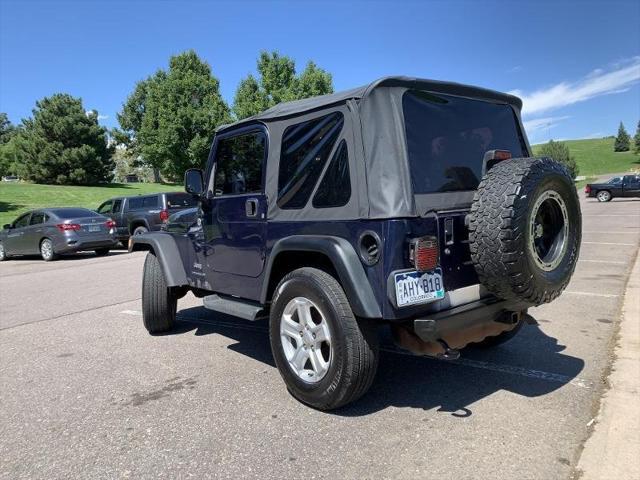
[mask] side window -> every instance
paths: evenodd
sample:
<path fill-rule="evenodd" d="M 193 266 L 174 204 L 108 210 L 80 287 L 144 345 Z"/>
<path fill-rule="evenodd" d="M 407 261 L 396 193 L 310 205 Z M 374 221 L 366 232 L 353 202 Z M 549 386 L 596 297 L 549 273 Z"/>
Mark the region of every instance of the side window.
<path fill-rule="evenodd" d="M 313 198 L 313 207 L 318 208 L 339 207 L 347 204 L 351 195 L 350 174 L 349 170 L 348 151 L 346 141 L 343 139 L 340 143 Z"/>
<path fill-rule="evenodd" d="M 142 208 L 143 199 L 141 198 L 133 198 L 129 200 L 129 210 L 134 210 Z"/>
<path fill-rule="evenodd" d="M 30 214 L 31 213 L 27 213 L 22 216 L 18 217 L 14 222 L 13 224 L 13 228 L 21 228 L 27 226 L 29 222 Z"/>
<path fill-rule="evenodd" d="M 158 207 L 158 196 L 152 196 L 150 197 L 144 197 L 143 200 L 143 205 L 142 203 L 143 208 L 154 208 Z"/>
<path fill-rule="evenodd" d="M 113 202 L 113 207 L 112 211 L 113 213 L 117 213 L 121 211 L 122 201 L 123 200 L 118 199 Z"/>
<path fill-rule="evenodd" d="M 113 201 L 109 200 L 101 205 L 100 206 L 97 211 L 98 213 L 103 214 L 109 213 L 111 212 L 112 202 Z"/>
<path fill-rule="evenodd" d="M 45 219 L 45 214 L 41 212 L 37 212 L 32 214 L 30 221 L 30 225 L 35 225 L 44 223 Z"/>
<path fill-rule="evenodd" d="M 214 185 L 214 195 L 257 193 L 262 191 L 262 172 L 266 150 L 266 135 L 262 132 L 253 132 L 219 140 L 216 149 L 215 164 L 216 171 Z"/>
<path fill-rule="evenodd" d="M 344 122 L 344 117 L 339 111 L 328 115 L 291 126 L 286 129 L 283 134 L 278 178 L 278 194 L 277 205 L 283 209 L 297 209 L 305 206 L 312 192 L 342 129 Z"/>

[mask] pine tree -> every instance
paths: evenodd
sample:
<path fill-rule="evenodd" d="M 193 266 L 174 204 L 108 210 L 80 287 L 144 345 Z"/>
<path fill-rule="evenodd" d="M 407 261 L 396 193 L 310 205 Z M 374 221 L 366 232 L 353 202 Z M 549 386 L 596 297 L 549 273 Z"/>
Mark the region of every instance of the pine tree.
<path fill-rule="evenodd" d="M 640 155 L 640 121 L 638 121 L 636 132 L 634 136 L 634 151 L 635 153 Z"/>
<path fill-rule="evenodd" d="M 630 147 L 630 137 L 625 128 L 622 122 L 620 122 L 618 133 L 615 139 L 614 148 L 614 152 L 620 152 L 629 151 Z"/>

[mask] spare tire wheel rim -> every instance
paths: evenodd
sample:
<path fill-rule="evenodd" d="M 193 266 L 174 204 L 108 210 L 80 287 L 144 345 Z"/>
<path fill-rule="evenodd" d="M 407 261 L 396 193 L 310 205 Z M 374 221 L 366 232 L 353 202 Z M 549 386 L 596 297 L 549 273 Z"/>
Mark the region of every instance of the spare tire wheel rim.
<path fill-rule="evenodd" d="M 567 208 L 564 199 L 555 190 L 547 190 L 540 195 L 533 206 L 530 224 L 529 241 L 529 250 L 537 266 L 545 271 L 552 271 L 561 263 L 567 250 L 569 227 Z"/>
<path fill-rule="evenodd" d="M 287 303 L 282 314 L 280 324 L 280 338 L 284 355 L 292 371 L 298 378 L 307 383 L 318 383 L 326 374 L 332 361 L 333 351 L 331 340 L 331 332 L 325 316 L 315 303 L 304 297 L 295 297 Z"/>

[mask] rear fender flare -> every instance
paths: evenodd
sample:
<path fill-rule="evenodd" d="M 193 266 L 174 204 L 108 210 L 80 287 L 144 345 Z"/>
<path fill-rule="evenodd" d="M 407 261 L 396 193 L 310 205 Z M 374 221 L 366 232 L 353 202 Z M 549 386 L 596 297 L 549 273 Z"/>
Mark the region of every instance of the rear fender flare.
<path fill-rule="evenodd" d="M 261 294 L 261 303 L 265 304 L 269 299 L 267 298 L 272 268 L 275 260 L 280 253 L 291 251 L 299 252 L 303 251 L 320 253 L 326 255 L 332 263 L 338 276 L 339 281 L 346 294 L 355 315 L 364 318 L 382 318 L 380 306 L 375 296 L 358 255 L 349 241 L 341 237 L 316 235 L 295 235 L 283 238 L 276 242 L 270 253 L 265 270 L 265 274 Z"/>
<path fill-rule="evenodd" d="M 185 286 L 188 282 L 181 255 L 175 240 L 171 235 L 166 233 L 156 232 L 132 237 L 131 242 L 130 251 L 151 251 L 158 259 L 160 263 L 169 287 Z"/>

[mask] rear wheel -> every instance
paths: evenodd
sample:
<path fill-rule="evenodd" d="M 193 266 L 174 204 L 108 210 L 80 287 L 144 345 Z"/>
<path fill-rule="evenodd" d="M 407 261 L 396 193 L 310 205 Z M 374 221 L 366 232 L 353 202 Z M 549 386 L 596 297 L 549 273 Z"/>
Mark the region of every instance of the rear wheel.
<path fill-rule="evenodd" d="M 134 229 L 133 234 L 134 236 L 139 235 L 141 235 L 147 233 L 149 230 L 144 226 L 139 226 Z"/>
<path fill-rule="evenodd" d="M 9 257 L 6 252 L 6 251 L 2 242 L 0 242 L 0 261 L 4 261 L 9 259 Z"/>
<path fill-rule="evenodd" d="M 111 249 L 105 248 L 101 249 L 96 249 L 95 252 L 96 256 L 105 256 L 109 254 L 110 250 Z"/>
<path fill-rule="evenodd" d="M 148 332 L 152 334 L 161 333 L 170 330 L 175 324 L 177 305 L 177 298 L 172 289 L 167 286 L 166 280 L 159 261 L 153 253 L 149 252 L 145 260 L 143 277 L 142 296 L 142 303 L 143 323 Z"/>
<path fill-rule="evenodd" d="M 40 246 L 40 250 L 41 256 L 44 261 L 51 261 L 56 260 L 57 256 L 54 250 L 53 243 L 49 238 L 46 238 L 41 241 Z"/>
<path fill-rule="evenodd" d="M 284 381 L 292 395 L 302 402 L 322 410 L 334 409 L 356 400 L 368 390 L 374 378 L 378 362 L 378 345 L 377 326 L 372 320 L 356 320 L 342 287 L 332 276 L 323 271 L 312 268 L 301 268 L 288 274 L 279 284 L 273 299 L 270 317 L 270 341 L 275 362 Z"/>
<path fill-rule="evenodd" d="M 604 190 L 597 192 L 597 198 L 599 202 L 606 202 L 610 201 L 612 197 L 610 192 L 605 190 Z"/>

